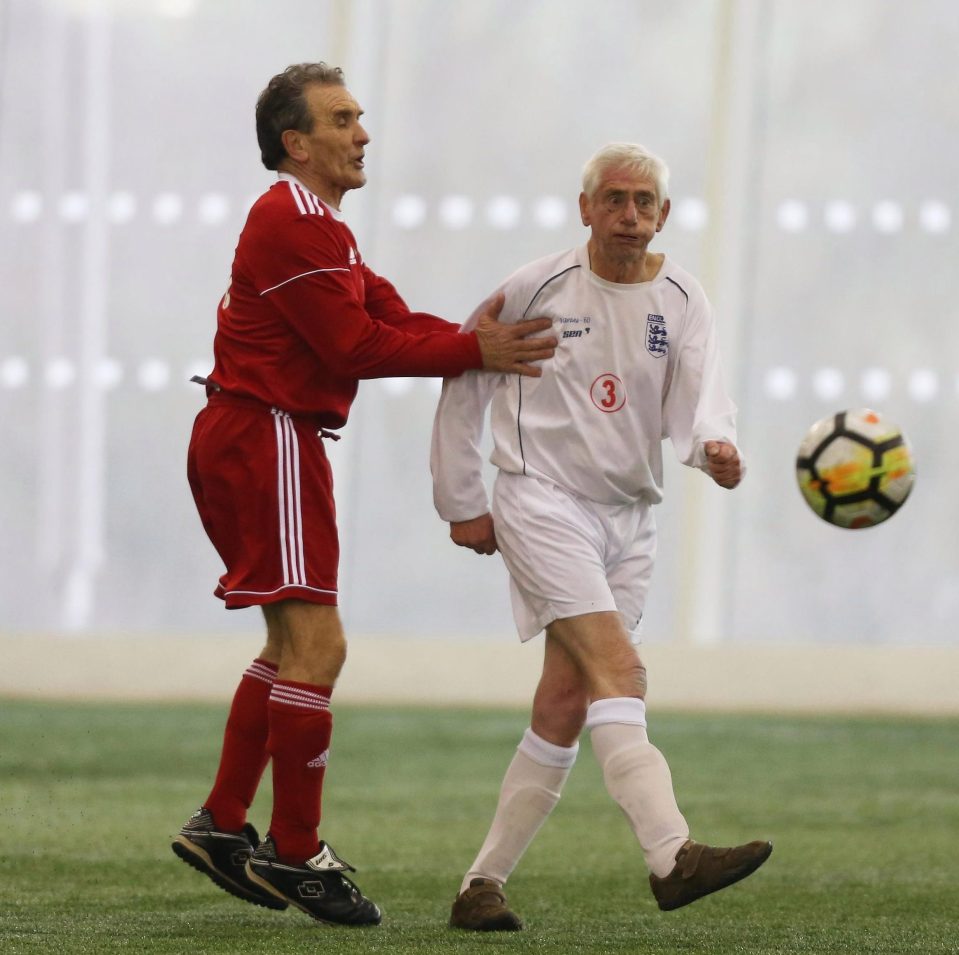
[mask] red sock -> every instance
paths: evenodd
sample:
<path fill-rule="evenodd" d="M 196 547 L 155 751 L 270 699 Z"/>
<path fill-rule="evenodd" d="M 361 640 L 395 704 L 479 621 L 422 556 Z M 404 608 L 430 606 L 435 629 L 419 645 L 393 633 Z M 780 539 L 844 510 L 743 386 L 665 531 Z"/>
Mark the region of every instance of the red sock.
<path fill-rule="evenodd" d="M 245 824 L 248 811 L 269 757 L 266 750 L 268 730 L 268 702 L 277 671 L 276 665 L 257 658 L 244 673 L 234 696 L 226 726 L 220 763 L 212 791 L 204 805 L 212 813 L 218 829 L 229 832 L 239 832 Z"/>
<path fill-rule="evenodd" d="M 274 801 L 270 832 L 275 842 L 279 860 L 288 864 L 299 864 L 319 852 L 318 828 L 321 816 L 321 794 L 332 731 L 333 719 L 328 707 L 332 688 L 277 679 L 274 684 L 269 703 L 269 733 L 267 748 L 273 762 L 272 768 Z"/>

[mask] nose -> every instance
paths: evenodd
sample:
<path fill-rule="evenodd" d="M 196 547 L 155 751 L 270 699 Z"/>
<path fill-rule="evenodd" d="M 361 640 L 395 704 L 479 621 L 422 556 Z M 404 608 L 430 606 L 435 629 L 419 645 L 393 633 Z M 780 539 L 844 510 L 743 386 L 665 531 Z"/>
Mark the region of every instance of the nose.
<path fill-rule="evenodd" d="M 639 218 L 639 212 L 637 203 L 632 198 L 628 199 L 623 207 L 622 212 L 624 220 L 628 223 L 636 223 Z"/>
<path fill-rule="evenodd" d="M 358 123 L 356 127 L 355 141 L 360 145 L 366 146 L 370 141 L 370 136 L 362 125 Z"/>

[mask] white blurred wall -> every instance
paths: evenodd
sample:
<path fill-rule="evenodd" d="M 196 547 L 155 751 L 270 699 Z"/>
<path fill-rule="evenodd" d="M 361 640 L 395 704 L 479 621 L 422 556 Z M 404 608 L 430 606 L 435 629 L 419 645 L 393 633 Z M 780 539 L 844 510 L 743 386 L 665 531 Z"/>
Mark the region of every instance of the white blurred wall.
<path fill-rule="evenodd" d="M 959 599 L 959 549 L 955 546 L 959 352 L 955 166 L 959 147 L 959 7 L 951 0 L 917 0 L 908 7 L 881 0 L 685 0 L 324 2 L 304 0 L 3 0 L 0 9 L 0 478 L 0 634 L 208 635 L 260 631 L 255 610 L 227 614 L 210 594 L 222 569 L 195 516 L 185 477 L 185 445 L 203 394 L 186 379 L 209 368 L 216 302 L 228 282 L 232 254 L 248 203 L 272 181 L 259 164 L 253 126 L 254 99 L 271 75 L 292 62 L 322 58 L 341 65 L 367 113 L 369 185 L 343 204 L 369 265 L 392 280 L 413 308 L 460 320 L 501 279 L 528 260 L 585 240 L 575 208 L 581 164 L 600 144 L 613 139 L 640 140 L 671 164 L 674 212 L 658 245 L 700 277 L 715 302 L 750 472 L 733 495 L 672 464 L 660 515 L 660 556 L 646 621 L 646 641 L 677 646 L 720 643 L 955 647 Z M 343 544 L 343 613 L 350 631 L 395 639 L 509 637 L 512 627 L 502 566 L 453 548 L 432 509 L 427 455 L 436 381 L 367 381 L 334 455 Z M 846 533 L 818 522 L 799 498 L 793 475 L 795 447 L 809 423 L 834 410 L 863 405 L 881 408 L 908 431 L 920 462 L 916 491 L 900 515 L 878 529 Z"/>

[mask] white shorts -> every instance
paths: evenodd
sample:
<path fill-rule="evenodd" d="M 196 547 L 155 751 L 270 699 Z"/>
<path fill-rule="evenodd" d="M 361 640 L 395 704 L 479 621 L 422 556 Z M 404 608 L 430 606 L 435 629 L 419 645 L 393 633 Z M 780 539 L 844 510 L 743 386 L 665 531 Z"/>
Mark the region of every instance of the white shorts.
<path fill-rule="evenodd" d="M 498 545 L 510 574 L 512 609 L 521 641 L 529 640 L 554 620 L 601 611 L 619 611 L 633 643 L 639 643 L 639 629 L 655 557 L 656 531 L 652 506 L 643 502 L 611 506 L 594 503 L 553 484 L 538 479 L 500 471 L 494 484 L 492 510 Z"/>

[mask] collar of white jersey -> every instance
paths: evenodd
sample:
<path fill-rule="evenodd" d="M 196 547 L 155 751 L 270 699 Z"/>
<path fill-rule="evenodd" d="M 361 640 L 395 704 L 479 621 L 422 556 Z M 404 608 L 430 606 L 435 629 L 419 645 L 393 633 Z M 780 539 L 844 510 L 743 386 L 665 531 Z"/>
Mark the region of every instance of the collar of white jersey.
<path fill-rule="evenodd" d="M 286 172 L 277 172 L 278 179 L 295 184 L 308 193 L 327 210 L 331 217 L 340 222 L 344 222 L 345 218 L 341 212 L 330 205 L 323 200 L 302 183 L 298 178 L 291 174 Z"/>
<path fill-rule="evenodd" d="M 635 283 L 616 283 L 602 278 L 591 269 L 590 258 L 587 244 L 577 247 L 576 254 L 577 261 L 591 281 L 603 287 L 619 291 L 628 291 L 650 286 L 666 278 L 672 265 L 669 255 L 664 253 L 664 258 L 660 268 L 656 275 L 652 278 L 643 282 Z"/>

